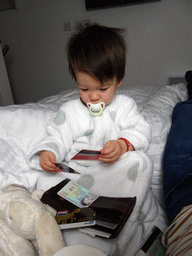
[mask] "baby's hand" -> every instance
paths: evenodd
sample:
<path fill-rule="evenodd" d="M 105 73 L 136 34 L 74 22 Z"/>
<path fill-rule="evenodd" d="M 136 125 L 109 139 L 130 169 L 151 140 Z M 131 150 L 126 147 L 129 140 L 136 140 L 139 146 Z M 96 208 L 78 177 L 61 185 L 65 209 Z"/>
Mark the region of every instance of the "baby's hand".
<path fill-rule="evenodd" d="M 116 161 L 120 158 L 122 154 L 126 152 L 125 148 L 124 150 L 124 145 L 118 140 L 111 140 L 106 143 L 101 151 L 101 155 L 99 159 L 101 161 L 105 163 L 112 163 Z"/>
<path fill-rule="evenodd" d="M 42 151 L 40 157 L 40 164 L 41 168 L 45 170 L 45 171 L 52 172 L 60 172 L 61 170 L 57 167 L 56 166 L 54 163 L 56 162 L 56 158 L 53 152 L 49 151 Z"/>

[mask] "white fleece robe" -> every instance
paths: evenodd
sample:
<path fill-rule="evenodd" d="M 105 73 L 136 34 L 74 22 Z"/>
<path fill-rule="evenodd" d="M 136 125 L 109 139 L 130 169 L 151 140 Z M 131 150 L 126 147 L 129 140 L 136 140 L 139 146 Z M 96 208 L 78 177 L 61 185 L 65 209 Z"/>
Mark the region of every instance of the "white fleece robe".
<path fill-rule="evenodd" d="M 82 149 L 86 149 L 101 150 L 106 142 L 110 140 L 116 140 L 119 138 L 125 138 L 133 145 L 136 151 L 139 150 L 146 151 L 149 145 L 150 135 L 150 127 L 138 110 L 135 102 L 132 98 L 122 95 L 117 95 L 110 104 L 106 106 L 101 116 L 97 117 L 92 117 L 87 108 L 81 101 L 79 98 L 68 102 L 61 106 L 55 117 L 49 125 L 47 129 L 48 136 L 43 139 L 31 153 L 31 159 L 30 164 L 32 168 L 39 169 L 39 157 L 37 153 L 43 150 L 47 150 L 51 151 L 55 154 L 57 162 L 65 161 L 70 163 L 70 159 Z M 78 161 L 78 164 L 86 166 L 92 165 L 94 161 Z"/>

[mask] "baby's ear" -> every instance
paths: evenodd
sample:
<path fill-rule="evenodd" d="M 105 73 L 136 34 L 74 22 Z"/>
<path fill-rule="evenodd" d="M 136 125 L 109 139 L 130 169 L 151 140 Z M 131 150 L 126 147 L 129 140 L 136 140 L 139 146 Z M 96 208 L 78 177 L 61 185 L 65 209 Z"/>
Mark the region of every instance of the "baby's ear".
<path fill-rule="evenodd" d="M 121 81 L 117 81 L 117 83 L 116 87 L 119 87 L 121 85 L 122 81 L 121 79 Z"/>

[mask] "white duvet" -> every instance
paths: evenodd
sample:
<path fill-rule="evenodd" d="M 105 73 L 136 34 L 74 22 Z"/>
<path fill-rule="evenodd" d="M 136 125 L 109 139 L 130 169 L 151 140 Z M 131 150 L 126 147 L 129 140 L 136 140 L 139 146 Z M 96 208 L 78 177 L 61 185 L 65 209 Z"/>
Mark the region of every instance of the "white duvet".
<path fill-rule="evenodd" d="M 180 85 L 163 88 L 159 91 L 154 92 L 152 88 L 148 88 L 154 93 L 149 100 L 147 91 L 142 88 L 136 88 L 131 90 L 123 89 L 118 91 L 134 98 L 138 104 L 140 110 L 151 126 L 152 130 L 152 138 L 148 152 L 152 160 L 152 166 L 148 159 L 140 152 L 133 153 L 131 157 L 135 159 L 135 166 L 129 166 L 129 168 L 138 168 L 139 174 L 132 185 L 132 190 L 137 196 L 137 204 L 132 214 L 121 233 L 115 240 L 108 240 L 101 238 L 94 238 L 77 230 L 68 230 L 64 232 L 64 237 L 67 245 L 83 243 L 98 248 L 108 255 L 134 255 L 138 249 L 143 239 L 154 225 L 158 225 L 161 229 L 165 229 L 166 225 L 165 220 L 165 215 L 158 202 L 161 199 L 162 183 L 161 158 L 166 139 L 170 126 L 172 109 L 177 102 L 186 99 L 186 87 L 181 83 Z M 30 169 L 28 162 L 28 155 L 39 140 L 45 136 L 46 128 L 47 124 L 52 117 L 54 113 L 63 102 L 78 97 L 78 91 L 69 91 L 69 92 L 44 99 L 38 103 L 31 103 L 29 104 L 5 107 L 0 108 L 0 186 L 2 187 L 8 184 L 15 183 L 23 185 L 31 191 L 38 188 L 42 188 L 46 181 L 51 181 L 50 186 L 56 184 L 61 178 L 53 174 L 45 174 L 37 170 Z M 126 183 L 122 183 L 121 196 L 126 196 Z M 102 186 L 95 188 L 95 190 L 101 189 L 107 181 L 104 178 Z M 119 180 L 118 175 L 114 170 L 113 175 Z M 141 164 L 137 166 L 137 158 L 144 160 L 138 162 Z M 122 171 L 122 175 L 127 175 L 127 171 Z M 109 195 L 113 196 L 110 191 Z M 146 169 L 146 162 L 148 167 Z"/>

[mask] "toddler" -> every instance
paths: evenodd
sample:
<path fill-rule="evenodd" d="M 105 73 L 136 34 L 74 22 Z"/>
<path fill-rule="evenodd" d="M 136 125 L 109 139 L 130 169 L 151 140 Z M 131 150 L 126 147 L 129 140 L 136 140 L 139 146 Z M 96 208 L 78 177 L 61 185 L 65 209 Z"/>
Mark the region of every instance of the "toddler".
<path fill-rule="evenodd" d="M 35 150 L 38 156 L 31 158 L 33 162 L 40 165 L 43 170 L 50 172 L 59 172 L 60 170 L 54 163 L 65 161 L 69 163 L 72 157 L 82 149 L 89 149 L 100 150 L 101 154 L 98 162 L 108 164 L 112 164 L 117 161 L 126 151 L 141 150 L 147 150 L 150 137 L 150 127 L 138 110 L 136 104 L 132 98 L 122 95 L 115 95 L 116 89 L 120 86 L 125 73 L 126 53 L 126 47 L 125 42 L 121 34 L 123 30 L 102 26 L 96 23 L 83 28 L 81 27 L 70 39 L 67 46 L 67 50 L 69 67 L 69 71 L 72 77 L 76 82 L 81 97 L 63 104 L 55 117 L 47 128 L 47 136 L 37 146 Z M 78 161 L 78 164 L 86 166 L 93 164 L 93 161 Z"/>

